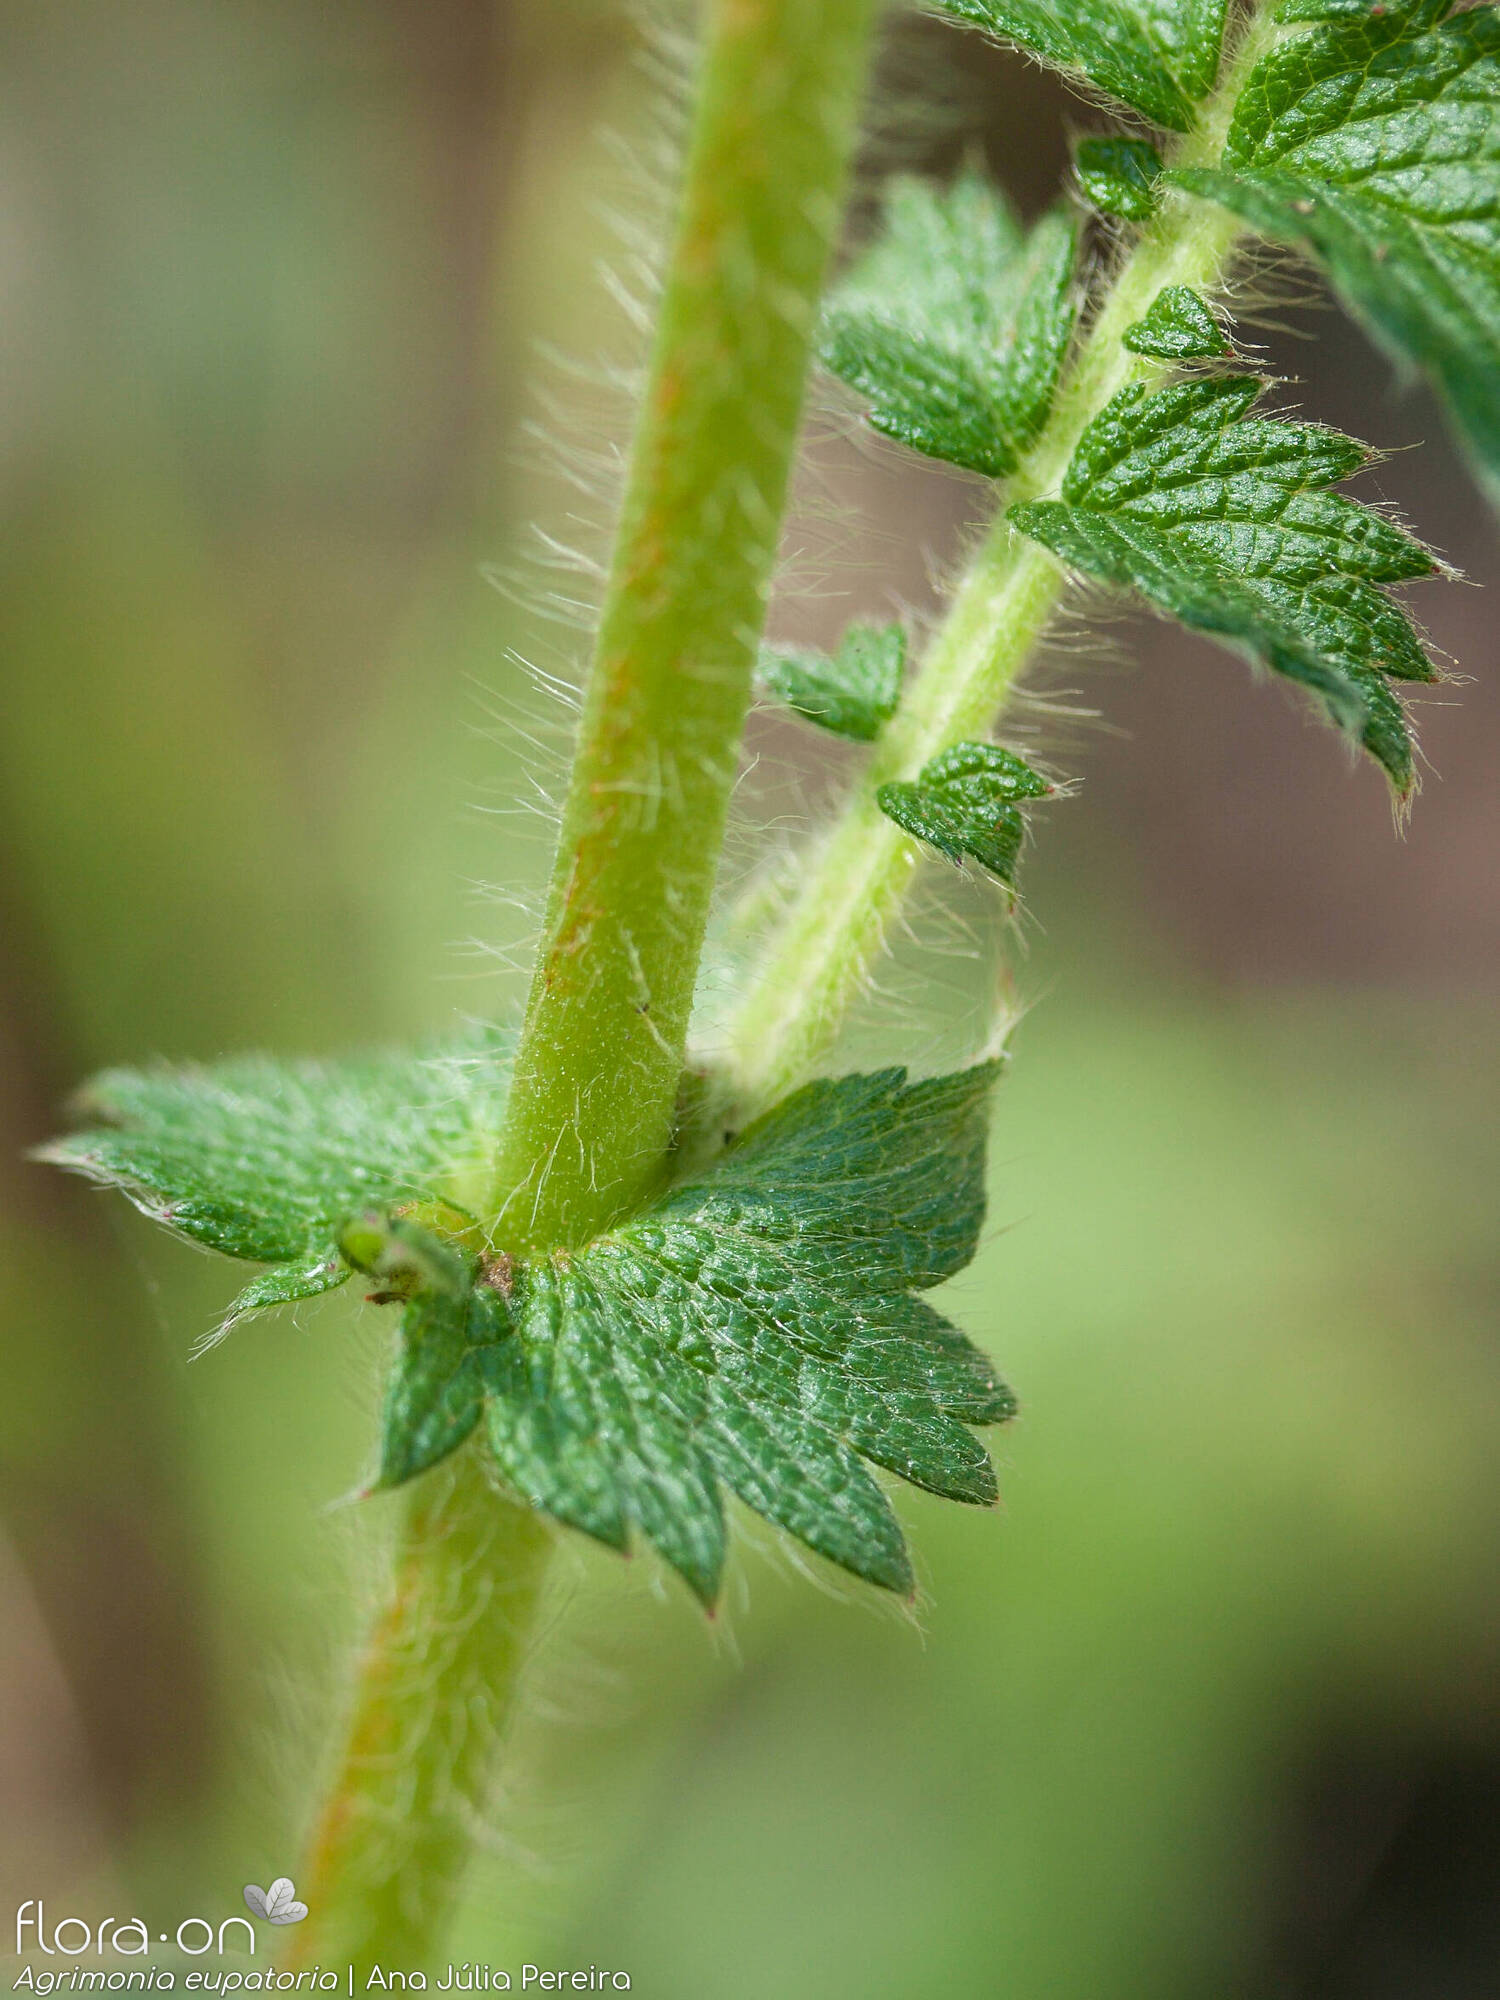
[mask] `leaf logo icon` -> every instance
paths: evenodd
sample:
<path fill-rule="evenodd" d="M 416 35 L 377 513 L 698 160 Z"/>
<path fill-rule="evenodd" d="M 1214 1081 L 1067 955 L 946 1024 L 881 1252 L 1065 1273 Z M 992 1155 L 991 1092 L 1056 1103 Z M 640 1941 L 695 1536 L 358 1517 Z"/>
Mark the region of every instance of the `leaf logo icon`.
<path fill-rule="evenodd" d="M 282 1877 L 273 1881 L 267 1891 L 254 1884 L 245 1885 L 243 1892 L 245 1902 L 254 1914 L 274 1925 L 285 1925 L 302 1921 L 308 1914 L 307 1904 L 296 1900 L 294 1885 L 290 1878 Z"/>

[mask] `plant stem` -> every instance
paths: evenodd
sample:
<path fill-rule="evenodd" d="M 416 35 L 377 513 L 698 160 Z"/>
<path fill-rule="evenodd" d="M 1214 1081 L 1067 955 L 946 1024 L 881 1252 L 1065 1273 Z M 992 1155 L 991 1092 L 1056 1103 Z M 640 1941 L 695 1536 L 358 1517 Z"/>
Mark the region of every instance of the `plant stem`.
<path fill-rule="evenodd" d="M 426 1967 L 457 1896 L 478 1813 L 482 1813 L 534 1622 L 553 1535 L 536 1515 L 492 1490 L 473 1451 L 464 1450 L 415 1485 L 408 1507 L 389 1604 L 372 1633 L 359 1674 L 353 1720 L 339 1772 L 297 1883 L 310 1914 L 288 1938 L 288 1968 L 353 1964 L 359 1977 L 378 1961 L 409 1971 Z"/>
<path fill-rule="evenodd" d="M 591 670 L 548 909 L 494 1175 L 491 1240 L 508 1251 L 552 1250 L 585 1240 L 645 1197 L 662 1171 L 674 1125 L 686 1033 L 802 406 L 818 301 L 839 220 L 875 12 L 875 0 L 714 0 L 680 221 Z"/>
<path fill-rule="evenodd" d="M 507 1250 L 553 1250 L 587 1239 L 643 1195 L 663 1169 L 671 1138 L 689 1013 L 800 416 L 819 296 L 837 230 L 877 0 L 713 0 L 679 224 L 591 672 L 544 933 L 493 1178 L 491 1240 Z M 359 1677 L 348 1747 L 305 1872 L 309 1915 L 290 1943 L 289 1965 L 423 1966 L 452 1907 L 515 1696 L 551 1541 L 537 1517 L 490 1489 L 471 1450 L 418 1481 L 397 1558 L 395 1584 Z"/>
<path fill-rule="evenodd" d="M 819 850 L 730 1029 L 727 1061 L 734 1119 L 749 1116 L 804 1080 L 830 1049 L 915 876 L 920 856 L 911 839 L 879 810 L 875 792 L 887 781 L 915 776 L 927 759 L 957 740 L 985 735 L 1055 611 L 1067 583 L 1066 572 L 1052 555 L 1005 525 L 1007 507 L 1055 493 L 1086 426 L 1122 387 L 1166 375 L 1169 364 L 1132 354 L 1120 340 L 1166 284 L 1211 289 L 1220 283 L 1244 226 L 1225 212 L 1170 190 L 1126 257 L 1084 337 L 1042 434 L 1005 487 L 1003 504 L 968 568 L 921 668 L 841 816 Z M 1262 5 L 1250 17 L 1196 128 L 1168 150 L 1169 167 L 1201 166 L 1217 162 L 1245 78 L 1283 31 Z"/>

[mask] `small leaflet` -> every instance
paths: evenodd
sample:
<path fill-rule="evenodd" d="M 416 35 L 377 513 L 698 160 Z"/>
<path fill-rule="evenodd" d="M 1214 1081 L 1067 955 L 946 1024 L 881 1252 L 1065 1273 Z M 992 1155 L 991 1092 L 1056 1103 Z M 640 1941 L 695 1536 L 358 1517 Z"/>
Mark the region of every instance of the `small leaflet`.
<path fill-rule="evenodd" d="M 1045 216 L 1026 234 L 1002 193 L 980 175 L 965 171 L 946 190 L 907 175 L 890 183 L 883 230 L 835 291 L 825 311 L 821 355 L 825 367 L 865 400 L 872 428 L 928 456 L 994 478 L 1011 472 L 1046 420 L 1075 323 L 1076 226 L 1061 212 Z"/>
<path fill-rule="evenodd" d="M 1385 587 L 1436 573 L 1435 558 L 1394 522 L 1328 489 L 1359 472 L 1373 457 L 1367 447 L 1327 427 L 1250 414 L 1266 386 L 1252 375 L 1200 375 L 1153 393 L 1138 384 L 1119 393 L 1085 430 L 1064 479 L 1060 499 L 1017 505 L 1008 520 L 1084 575 L 1132 590 L 1165 615 L 1247 653 L 1317 696 L 1329 718 L 1356 738 L 1383 767 L 1401 799 L 1414 787 L 1414 758 L 1409 726 L 1392 683 L 1437 679 L 1409 616 Z"/>
<path fill-rule="evenodd" d="M 1222 358 L 1230 352 L 1229 344 L 1213 312 L 1196 292 L 1185 286 L 1175 285 L 1162 288 L 1141 320 L 1129 327 L 1122 337 L 1122 345 L 1137 354 L 1168 360 Z"/>
<path fill-rule="evenodd" d="M 1022 803 L 1049 796 L 1054 788 L 1013 752 L 993 743 L 960 742 L 928 761 L 915 781 L 896 781 L 879 787 L 876 799 L 882 811 L 903 829 L 957 864 L 970 858 L 1011 887 L 1025 831 Z"/>
<path fill-rule="evenodd" d="M 1118 219 L 1144 223 L 1154 214 L 1160 201 L 1156 184 L 1164 168 L 1158 149 L 1146 140 L 1126 137 L 1093 137 L 1082 140 L 1075 150 L 1075 168 L 1083 193 L 1097 210 Z"/>
<path fill-rule="evenodd" d="M 938 0 L 944 12 L 1018 46 L 1169 129 L 1184 132 L 1193 122 L 1193 107 L 1212 89 L 1218 73 L 1227 0 Z"/>
<path fill-rule="evenodd" d="M 894 713 L 899 699 L 906 652 L 906 632 L 900 623 L 876 625 L 856 623 L 847 627 L 834 656 L 812 649 L 764 647 L 760 655 L 758 679 L 765 694 L 812 722 L 848 740 L 873 742 Z"/>

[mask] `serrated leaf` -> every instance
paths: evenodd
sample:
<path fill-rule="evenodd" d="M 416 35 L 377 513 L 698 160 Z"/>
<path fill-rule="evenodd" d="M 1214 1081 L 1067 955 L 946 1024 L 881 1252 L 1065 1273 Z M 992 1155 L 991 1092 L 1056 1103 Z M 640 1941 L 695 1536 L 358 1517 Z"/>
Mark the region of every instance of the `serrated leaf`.
<path fill-rule="evenodd" d="M 1214 314 L 1198 294 L 1186 286 L 1172 285 L 1159 291 L 1143 318 L 1126 329 L 1121 342 L 1127 349 L 1143 355 L 1170 360 L 1223 357 L 1230 347 Z"/>
<path fill-rule="evenodd" d="M 1015 1405 L 982 1354 L 916 1294 L 958 1271 L 972 1257 L 983 1215 L 986 1112 L 996 1066 L 911 1084 L 901 1069 L 811 1083 L 753 1125 L 716 1162 L 595 1242 L 569 1254 L 505 1263 L 476 1286 L 469 1302 L 420 1297 L 405 1308 L 402 1365 L 389 1399 L 381 1480 L 394 1484 L 457 1445 L 483 1414 L 485 1440 L 506 1480 L 535 1507 L 618 1548 L 637 1535 L 653 1545 L 705 1602 L 716 1596 L 726 1551 L 722 1487 L 833 1561 L 884 1587 L 908 1592 L 912 1575 L 900 1526 L 863 1460 L 960 1501 L 993 1500 L 993 1468 L 967 1425 L 1003 1421 Z"/>
<path fill-rule="evenodd" d="M 825 314 L 821 356 L 828 369 L 869 401 L 869 422 L 883 434 L 948 463 L 996 478 L 1011 472 L 1046 420 L 1074 323 L 1072 288 L 1077 236 L 1070 219 L 1048 215 L 1026 237 L 1001 193 L 977 174 L 963 173 L 946 191 L 907 176 L 890 185 L 883 232 L 834 294 Z"/>
<path fill-rule="evenodd" d="M 906 634 L 899 622 L 878 626 L 856 623 L 847 627 L 834 656 L 811 649 L 765 647 L 760 654 L 758 679 L 766 694 L 833 733 L 855 741 L 873 741 L 895 711 L 899 698 L 906 651 Z"/>
<path fill-rule="evenodd" d="M 451 1205 L 458 1183 L 489 1157 L 503 1106 L 510 1041 L 485 1029 L 426 1052 L 380 1055 L 340 1062 L 280 1062 L 261 1056 L 237 1057 L 213 1064 L 104 1073 L 90 1084 L 79 1106 L 89 1117 L 110 1121 L 44 1147 L 38 1156 L 126 1194 L 143 1212 L 211 1250 L 278 1267 L 253 1281 L 231 1307 L 230 1318 L 328 1289 L 346 1271 L 336 1243 L 341 1229 L 357 1212 L 399 1203 Z"/>
<path fill-rule="evenodd" d="M 1318 695 L 1333 719 L 1361 740 L 1404 795 L 1413 783 L 1412 747 L 1402 708 L 1388 683 L 1436 676 L 1401 605 L 1379 587 L 1434 573 L 1434 557 L 1394 523 L 1326 489 L 1369 462 L 1366 447 L 1323 427 L 1248 415 L 1264 387 L 1255 377 L 1200 377 L 1152 394 L 1139 385 L 1121 392 L 1085 431 L 1063 483 L 1061 500 L 1013 507 L 1010 521 L 1088 576 L 1135 590 L 1160 611 L 1244 650 Z"/>
<path fill-rule="evenodd" d="M 241 1312 L 322 1290 L 353 1267 L 374 1280 L 377 1299 L 404 1301 L 399 1351 L 386 1396 L 378 1484 L 393 1487 L 427 1470 L 478 1433 L 502 1474 L 533 1506 L 616 1547 L 649 1541 L 706 1602 L 716 1595 L 725 1555 L 724 1487 L 832 1560 L 885 1587 L 908 1591 L 912 1575 L 899 1524 L 865 1462 L 957 1499 L 983 1503 L 994 1498 L 993 1469 L 968 1427 L 1008 1418 L 1015 1404 L 980 1351 L 917 1295 L 969 1261 L 983 1216 L 986 1108 L 995 1065 L 911 1085 L 900 1070 L 812 1083 L 751 1126 L 720 1158 L 584 1249 L 524 1262 L 490 1253 L 452 1195 L 452 1168 L 486 1157 L 503 1086 L 493 1036 L 432 1057 L 334 1065 L 239 1061 L 188 1071 L 111 1074 L 94 1087 L 93 1102 L 121 1122 L 49 1151 L 218 1248 L 279 1257 L 236 1301 Z"/>
<path fill-rule="evenodd" d="M 1075 169 L 1085 197 L 1102 213 L 1121 219 L 1140 222 L 1150 219 L 1159 204 L 1157 183 L 1164 167 L 1158 150 L 1146 140 L 1127 137 L 1093 137 L 1082 140 L 1075 149 Z"/>
<path fill-rule="evenodd" d="M 1211 90 L 1217 74 L 1224 29 L 1225 0 L 937 0 L 941 10 L 1018 46 L 1173 130 L 1186 130 L 1192 122 L 1192 106 Z"/>
<path fill-rule="evenodd" d="M 1234 210 L 1263 235 L 1302 247 L 1320 263 L 1342 300 L 1390 352 L 1432 377 L 1491 487 L 1500 482 L 1500 14 L 1485 4 L 1451 15 L 1445 0 L 1351 8 L 1322 1 L 1287 11 L 1290 19 L 1318 19 L 1319 25 L 1272 51 L 1255 69 L 1238 101 L 1219 168 L 1179 172 L 1177 182 Z"/>
<path fill-rule="evenodd" d="M 889 782 L 877 790 L 877 803 L 889 819 L 957 864 L 970 857 L 1010 886 L 1026 828 L 1020 802 L 1045 797 L 1054 789 L 1014 753 L 992 743 L 963 742 L 940 753 L 924 766 L 917 780 Z"/>

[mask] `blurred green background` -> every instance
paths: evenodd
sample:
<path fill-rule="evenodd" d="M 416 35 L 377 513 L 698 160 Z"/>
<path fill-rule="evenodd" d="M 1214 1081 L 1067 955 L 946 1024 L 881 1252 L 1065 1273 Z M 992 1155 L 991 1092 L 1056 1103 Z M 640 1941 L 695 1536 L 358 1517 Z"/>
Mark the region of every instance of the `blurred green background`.
<path fill-rule="evenodd" d="M 659 2000 L 1307 1996 L 1307 2000 L 1463 2000 L 1500 1991 L 1500 1370 L 1496 1352 L 1500 934 L 1500 598 L 1429 586 L 1418 608 L 1466 677 L 1422 710 L 1429 775 L 1408 837 L 1394 833 L 1378 779 L 1239 665 L 1155 624 L 1072 635 L 1045 664 L 1018 729 L 1084 785 L 1044 817 L 1027 876 L 1022 1024 L 995 1131 L 991 1240 L 951 1302 L 1021 1390 L 1025 1414 L 998 1442 L 1006 1501 L 997 1517 L 906 1499 L 928 1600 L 915 1622 L 798 1566 L 754 1531 L 713 1629 L 652 1570 L 569 1545 L 498 1817 L 467 1899 L 454 1959 L 623 1967 Z M 0 1467 L 0 1909 L 34 1895 L 65 1912 L 222 1913 L 294 1859 L 348 1649 L 379 1583 L 380 1508 L 340 1505 L 366 1468 L 385 1325 L 343 1299 L 251 1327 L 189 1367 L 234 1277 L 22 1156 L 98 1064 L 260 1045 L 310 1051 L 424 1032 L 517 1003 L 566 715 L 520 662 L 570 677 L 583 651 L 556 542 L 596 551 L 627 410 L 611 371 L 637 351 L 626 291 L 663 171 L 660 62 L 613 0 L 5 0 L 0 75 L 0 914 L 0 1255 L 7 1273 Z M 858 440 L 830 400 L 815 429 L 775 621 L 784 634 L 826 638 L 850 612 L 922 611 L 981 495 Z M 1480 583 L 1496 581 L 1495 533 L 1425 403 L 1286 272 L 1260 274 L 1252 334 L 1311 411 L 1398 450 L 1370 483 Z M 1086 109 L 1033 71 L 928 22 L 893 23 L 868 164 L 948 166 L 978 143 L 1028 210 L 1052 198 Z M 934 1060 L 972 1031 L 986 970 L 962 952 L 906 955 L 859 1045 Z M 758 717 L 747 806 L 792 826 L 839 778 L 806 735 Z M 985 913 L 950 883 L 939 927 L 957 944 Z"/>

